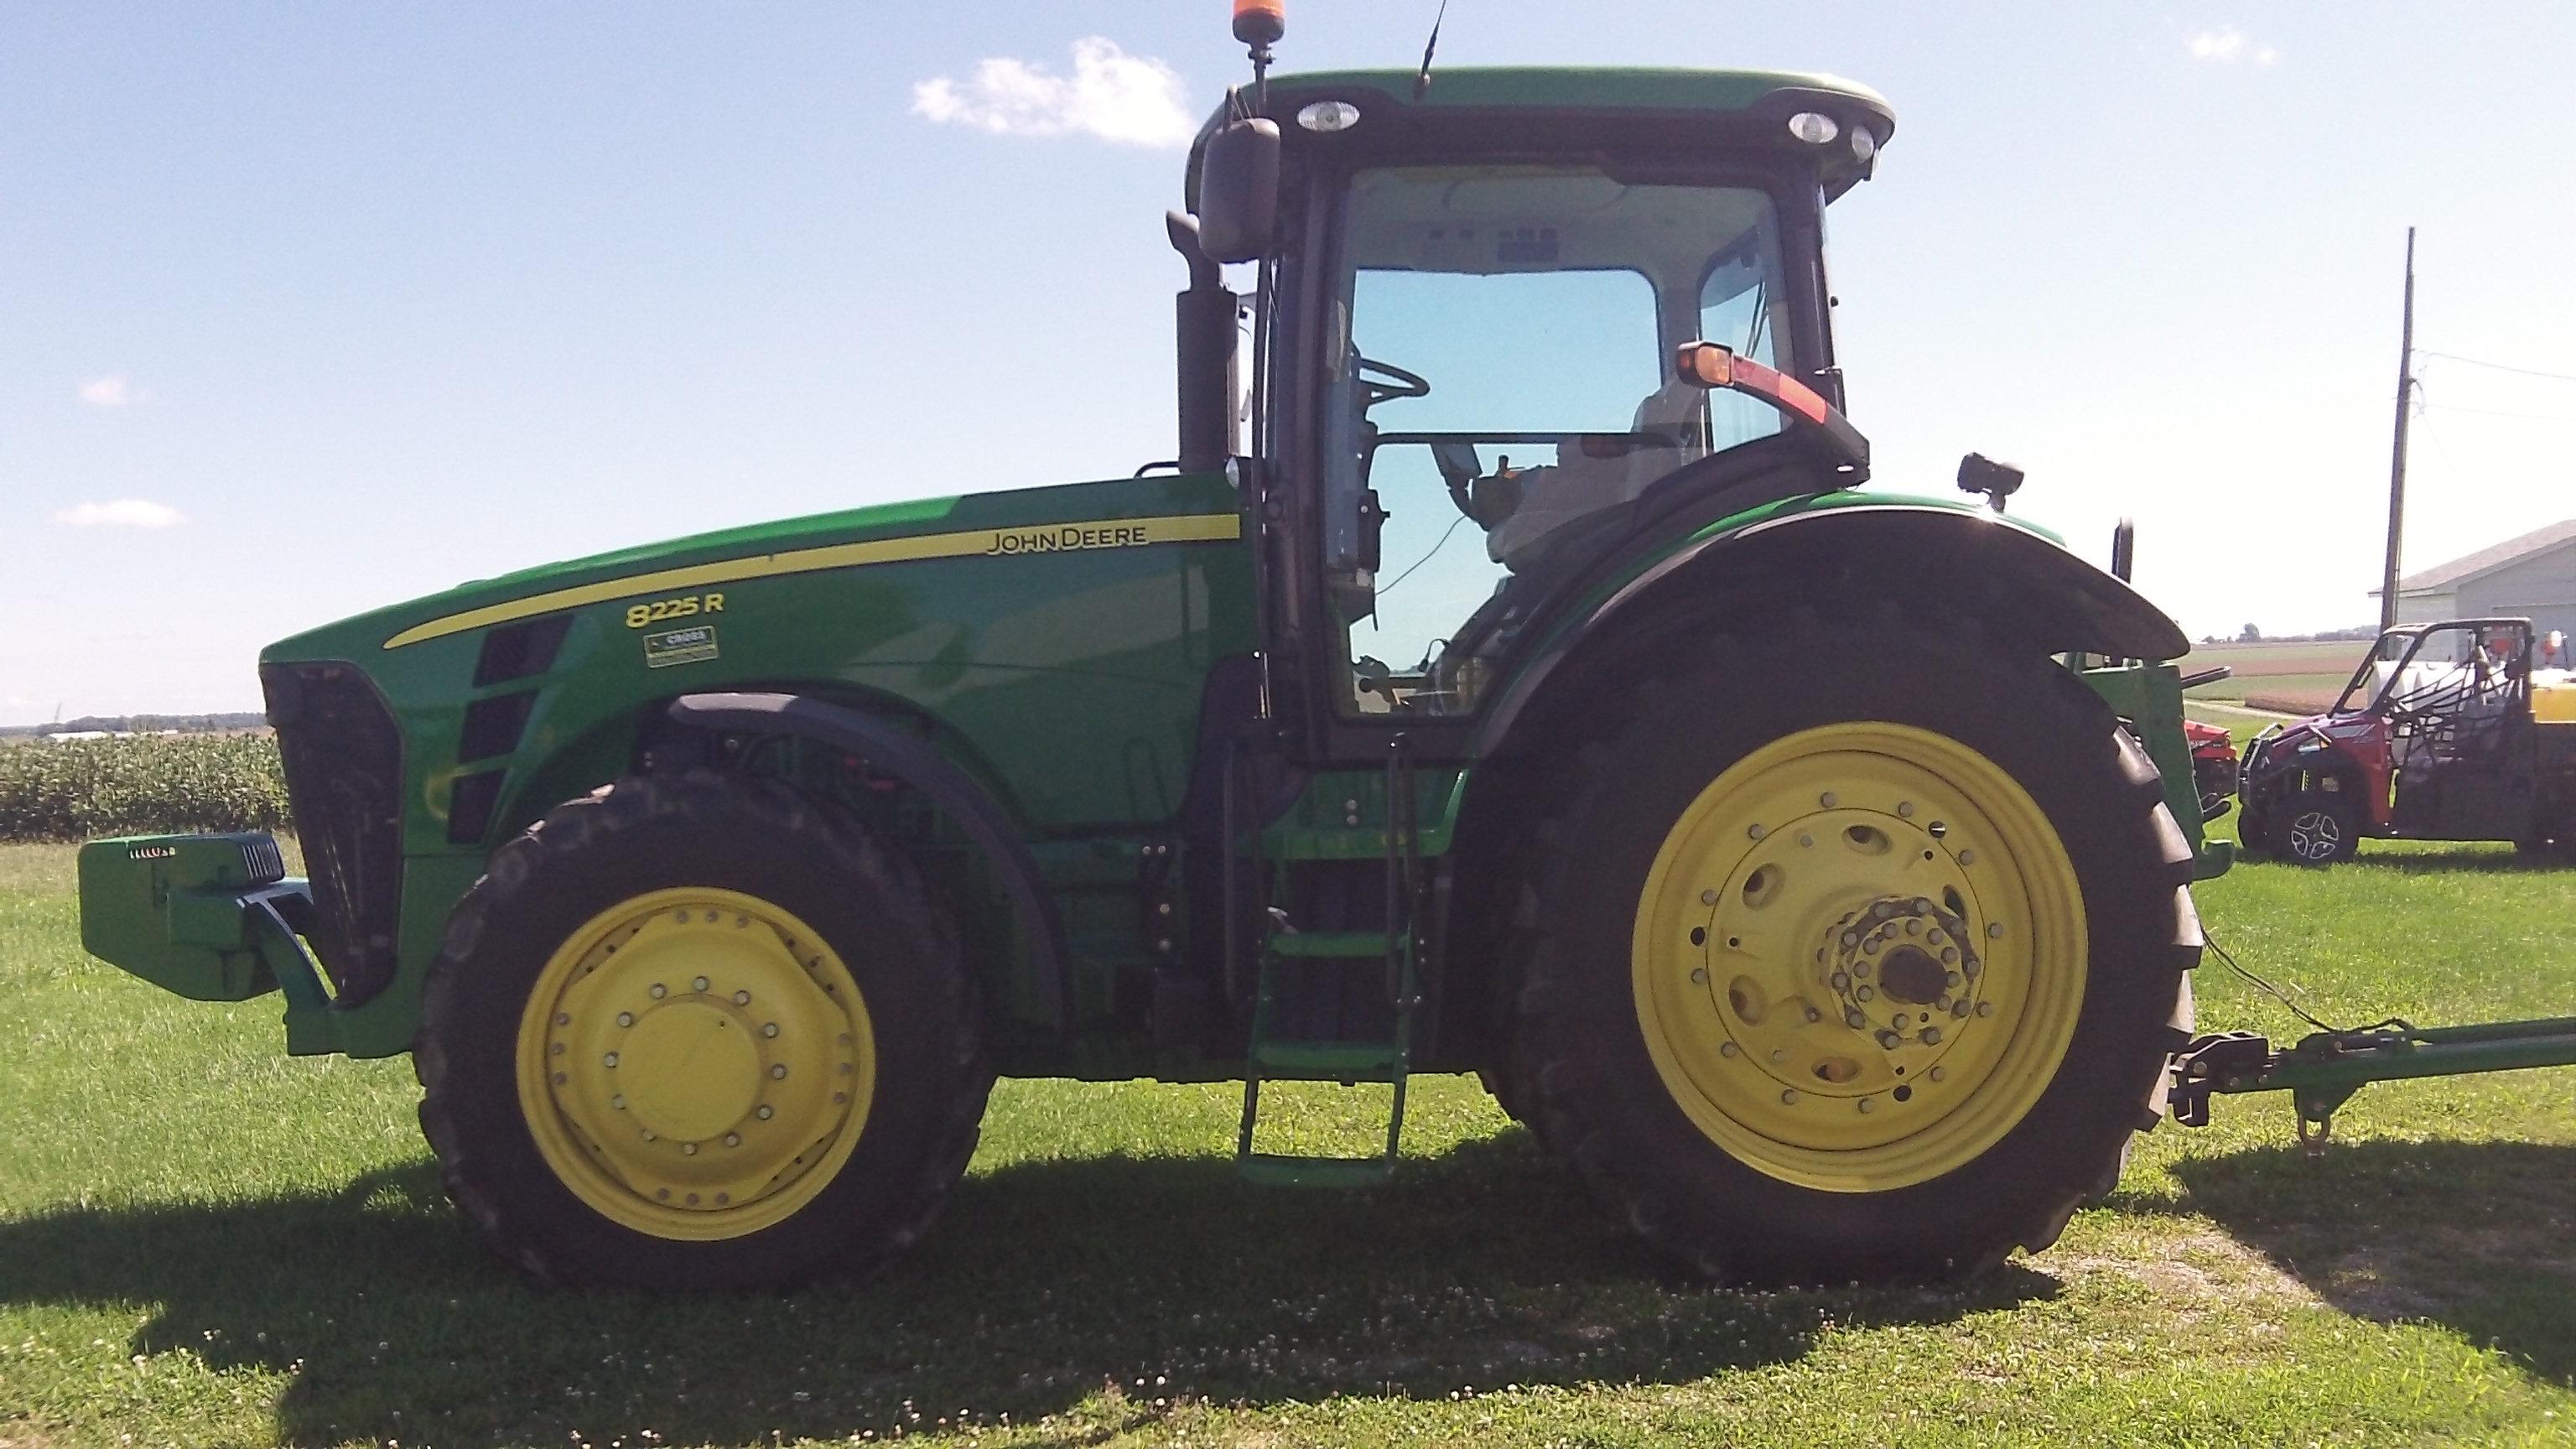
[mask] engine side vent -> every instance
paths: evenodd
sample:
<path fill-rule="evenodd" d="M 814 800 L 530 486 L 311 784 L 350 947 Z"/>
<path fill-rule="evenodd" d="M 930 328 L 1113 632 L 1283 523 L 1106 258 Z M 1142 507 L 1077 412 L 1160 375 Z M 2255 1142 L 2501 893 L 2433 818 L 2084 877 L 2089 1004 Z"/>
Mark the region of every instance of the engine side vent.
<path fill-rule="evenodd" d="M 542 674 L 551 669 L 574 617 L 571 613 L 560 613 L 493 629 L 484 635 L 472 682 L 475 689 Z"/>
<path fill-rule="evenodd" d="M 296 830 L 303 846 L 315 905 L 315 941 L 338 1000 L 353 1003 L 370 997 L 394 976 L 401 861 L 402 742 L 391 712 L 365 675 L 348 663 L 264 664 L 260 672 L 271 725 L 275 728 Z"/>
<path fill-rule="evenodd" d="M 462 763 L 507 755 L 516 750 L 537 694 L 531 691 L 476 700 L 464 710 L 457 760 Z"/>
<path fill-rule="evenodd" d="M 285 878 L 285 868 L 280 848 L 274 838 L 263 837 L 244 840 L 240 847 L 246 883 L 253 885 L 271 884 Z"/>
<path fill-rule="evenodd" d="M 450 843 L 464 845 L 479 844 L 488 833 L 506 771 L 493 770 L 460 777 L 453 782 L 447 836 Z"/>

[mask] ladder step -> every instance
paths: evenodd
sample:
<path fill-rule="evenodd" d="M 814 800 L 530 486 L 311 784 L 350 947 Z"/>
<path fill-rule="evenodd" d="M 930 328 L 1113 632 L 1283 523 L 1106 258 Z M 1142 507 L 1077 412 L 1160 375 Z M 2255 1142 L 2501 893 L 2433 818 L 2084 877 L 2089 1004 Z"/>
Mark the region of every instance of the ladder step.
<path fill-rule="evenodd" d="M 1273 935 L 1266 948 L 1273 956 L 1290 959 L 1385 959 L 1389 948 L 1388 936 L 1381 932 L 1304 932 Z"/>
<path fill-rule="evenodd" d="M 1243 1180 L 1266 1186 L 1354 1188 L 1383 1185 L 1393 1178 L 1394 1160 L 1386 1157 L 1355 1158 L 1317 1157 L 1254 1153 L 1238 1157 L 1238 1169 Z"/>
<path fill-rule="evenodd" d="M 1251 1063 L 1265 1079 L 1392 1082 L 1405 1070 L 1404 1053 L 1394 1043 L 1275 1040 L 1254 1041 L 1249 1052 Z"/>

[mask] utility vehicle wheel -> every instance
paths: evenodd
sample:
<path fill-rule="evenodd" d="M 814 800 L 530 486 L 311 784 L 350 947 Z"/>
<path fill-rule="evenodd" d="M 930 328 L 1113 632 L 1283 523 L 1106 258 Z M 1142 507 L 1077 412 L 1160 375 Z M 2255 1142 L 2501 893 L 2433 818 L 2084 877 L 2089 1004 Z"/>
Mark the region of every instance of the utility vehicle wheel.
<path fill-rule="evenodd" d="M 2298 864 L 2320 866 L 2351 859 L 2357 852 L 2360 830 L 2356 814 L 2342 793 L 2306 792 L 2285 798 L 2269 821 L 2272 852 Z"/>
<path fill-rule="evenodd" d="M 415 1064 L 425 1092 L 420 1115 L 450 1196 L 501 1255 L 543 1280 L 667 1288 L 721 1288 L 791 1282 L 830 1267 L 866 1268 L 911 1244 L 925 1228 L 971 1155 L 990 1082 L 952 933 L 901 858 L 876 846 L 851 822 L 772 781 L 700 773 L 626 780 L 558 808 L 499 852 L 457 909 L 427 983 Z"/>
<path fill-rule="evenodd" d="M 2098 698 L 2045 658 L 1978 643 L 1970 626 L 1912 627 L 1894 619 L 1779 630 L 1635 700 L 1622 729 L 1581 747 L 1548 829 L 1552 850 L 1534 891 L 1512 1051 L 1519 1095 L 1605 1208 L 1667 1255 L 1708 1276 L 1767 1282 L 1842 1281 L 1966 1272 L 2053 1242 L 2075 1206 L 2113 1183 L 2131 1133 L 2152 1124 L 2168 1058 L 2189 1036 L 2187 977 L 2201 944 L 2187 889 L 2193 862 L 2147 757 Z"/>
<path fill-rule="evenodd" d="M 2237 818 L 2235 824 L 2239 855 L 2251 858 L 2269 857 L 2273 852 L 2271 817 L 2266 813 L 2254 811 L 2240 802 Z"/>

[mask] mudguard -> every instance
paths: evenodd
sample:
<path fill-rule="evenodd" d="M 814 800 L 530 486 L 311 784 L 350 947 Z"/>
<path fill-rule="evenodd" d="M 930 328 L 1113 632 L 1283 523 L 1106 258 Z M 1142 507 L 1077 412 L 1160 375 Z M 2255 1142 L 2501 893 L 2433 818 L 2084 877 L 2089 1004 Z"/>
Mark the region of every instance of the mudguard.
<path fill-rule="evenodd" d="M 1704 615 L 1710 599 L 1728 599 L 1723 608 L 1738 613 L 1767 599 L 1785 599 L 1848 575 L 1856 560 L 1879 560 L 1874 581 L 1919 590 L 1952 612 L 1988 619 L 2047 652 L 2079 652 L 2126 659 L 2165 660 L 2187 653 L 2190 640 L 2166 614 L 2118 578 L 2031 529 L 1983 509 L 1930 502 L 1854 501 L 1845 497 L 1800 500 L 1697 535 L 1574 614 L 1508 688 L 1477 733 L 1478 756 L 1501 746 L 1519 715 L 1589 642 L 1616 637 L 1628 623 L 1669 615 L 1678 601 Z"/>
<path fill-rule="evenodd" d="M 1075 994 L 1059 921 L 1022 834 L 985 789 L 964 770 L 898 722 L 823 700 L 784 693 L 725 692 L 682 696 L 671 703 L 667 714 L 677 723 L 702 730 L 807 738 L 868 760 L 870 765 L 918 790 L 968 837 L 993 871 L 1024 937 L 1056 1031 L 1070 1034 Z"/>

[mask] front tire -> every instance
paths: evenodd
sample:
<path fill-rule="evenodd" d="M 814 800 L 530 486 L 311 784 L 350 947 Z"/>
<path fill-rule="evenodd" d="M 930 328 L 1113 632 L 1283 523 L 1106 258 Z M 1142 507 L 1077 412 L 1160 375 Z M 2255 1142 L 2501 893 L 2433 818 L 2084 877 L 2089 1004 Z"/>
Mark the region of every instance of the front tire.
<path fill-rule="evenodd" d="M 2356 854 L 2362 826 L 2345 793 L 2308 790 L 2285 798 L 2269 822 L 2272 853 L 2300 865 L 2319 867 L 2352 859 Z"/>
<path fill-rule="evenodd" d="M 926 1227 L 972 1153 L 989 1082 L 952 933 L 906 864 L 842 816 L 771 780 L 698 773 L 626 780 L 560 807 L 501 849 L 458 907 L 427 983 L 415 1063 L 425 1092 L 420 1115 L 450 1197 L 502 1257 L 544 1281 L 682 1289 L 733 1288 L 794 1282 L 828 1269 L 867 1269 L 911 1244 Z"/>
<path fill-rule="evenodd" d="M 1759 1282 L 1830 1282 L 1968 1272 L 2053 1241 L 2076 1205 L 2114 1181 L 2130 1134 L 2150 1124 L 2167 1057 L 2188 1038 L 2187 977 L 2201 943 L 2187 892 L 2193 860 L 2146 756 L 2097 697 L 2048 661 L 1886 618 L 1867 628 L 1817 623 L 1735 650 L 1640 700 L 1623 730 L 1584 746 L 1553 813 L 1551 864 L 1533 885 L 1536 927 L 1520 986 L 1513 1056 L 1518 1093 L 1603 1206 L 1664 1254 L 1707 1276 Z"/>

